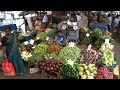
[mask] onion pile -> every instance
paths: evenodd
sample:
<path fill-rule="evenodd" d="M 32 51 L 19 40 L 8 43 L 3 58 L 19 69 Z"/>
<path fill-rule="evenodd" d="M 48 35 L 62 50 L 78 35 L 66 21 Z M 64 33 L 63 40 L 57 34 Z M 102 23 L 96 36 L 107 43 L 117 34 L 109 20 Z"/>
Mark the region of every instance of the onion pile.
<path fill-rule="evenodd" d="M 92 50 L 86 50 L 81 53 L 80 59 L 80 63 L 91 64 L 89 63 L 96 64 L 98 61 L 99 57 L 99 53 L 94 50 L 90 49 Z"/>
<path fill-rule="evenodd" d="M 60 61 L 53 59 L 50 59 L 46 60 L 40 61 L 39 66 L 40 64 L 40 68 L 48 71 L 58 71 L 59 69 L 59 65 L 62 63 Z"/>

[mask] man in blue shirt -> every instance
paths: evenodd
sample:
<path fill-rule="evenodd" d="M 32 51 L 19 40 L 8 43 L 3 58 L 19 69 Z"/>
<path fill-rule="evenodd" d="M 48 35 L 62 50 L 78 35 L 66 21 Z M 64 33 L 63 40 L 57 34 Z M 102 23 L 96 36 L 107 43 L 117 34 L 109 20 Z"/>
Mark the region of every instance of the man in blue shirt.
<path fill-rule="evenodd" d="M 61 32 L 63 31 L 58 31 L 58 36 L 56 37 L 56 41 L 57 45 L 64 46 L 66 46 L 66 36 Z"/>

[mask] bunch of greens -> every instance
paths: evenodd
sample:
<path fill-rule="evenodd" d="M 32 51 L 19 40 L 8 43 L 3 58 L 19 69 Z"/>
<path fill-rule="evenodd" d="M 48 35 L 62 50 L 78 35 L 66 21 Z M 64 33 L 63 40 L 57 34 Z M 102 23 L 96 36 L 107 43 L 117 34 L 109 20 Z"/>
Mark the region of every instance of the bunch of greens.
<path fill-rule="evenodd" d="M 46 54 L 40 53 L 36 53 L 32 54 L 33 55 L 29 58 L 28 59 L 28 64 L 33 67 L 38 67 L 39 65 L 39 61 L 44 60 L 44 55 Z"/>
<path fill-rule="evenodd" d="M 48 45 L 41 43 L 42 44 L 38 44 L 34 50 L 35 53 L 47 53 L 48 47 Z"/>
<path fill-rule="evenodd" d="M 48 38 L 49 37 L 55 38 L 56 35 L 57 37 L 57 30 L 55 29 L 50 29 L 50 28 L 46 30 L 46 34 Z"/>
<path fill-rule="evenodd" d="M 100 39 L 101 39 L 101 38 L 103 35 L 102 31 L 100 29 L 96 28 L 97 29 L 94 29 L 90 35 L 91 38 L 96 37 Z"/>
<path fill-rule="evenodd" d="M 44 56 L 45 60 L 49 60 L 47 59 L 52 58 L 57 59 L 57 55 L 55 54 L 47 54 L 45 55 Z"/>
<path fill-rule="evenodd" d="M 102 54 L 103 52 L 102 63 L 105 64 L 107 66 L 114 66 L 116 63 L 114 57 L 114 52 L 109 49 L 105 49 L 107 50 L 103 50 Z"/>
<path fill-rule="evenodd" d="M 46 32 L 42 32 L 38 33 L 39 34 L 35 37 L 37 38 L 38 36 L 41 40 L 45 40 L 47 36 Z"/>

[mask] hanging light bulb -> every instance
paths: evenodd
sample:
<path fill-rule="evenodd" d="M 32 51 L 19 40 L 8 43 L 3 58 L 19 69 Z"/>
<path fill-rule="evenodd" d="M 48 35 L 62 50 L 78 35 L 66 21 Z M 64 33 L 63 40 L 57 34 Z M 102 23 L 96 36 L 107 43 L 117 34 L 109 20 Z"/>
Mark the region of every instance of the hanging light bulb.
<path fill-rule="evenodd" d="M 63 25 L 62 28 L 63 30 L 67 28 L 66 25 Z"/>

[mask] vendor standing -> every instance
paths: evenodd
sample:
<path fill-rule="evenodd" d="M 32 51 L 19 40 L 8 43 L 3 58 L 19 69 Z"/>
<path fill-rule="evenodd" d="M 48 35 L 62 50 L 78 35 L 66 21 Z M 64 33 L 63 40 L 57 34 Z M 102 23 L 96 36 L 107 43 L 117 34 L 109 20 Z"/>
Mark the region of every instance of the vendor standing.
<path fill-rule="evenodd" d="M 25 31 L 27 34 L 28 29 L 29 31 L 29 26 L 26 18 L 23 16 L 24 22 L 23 24 L 25 24 Z"/>
<path fill-rule="evenodd" d="M 48 22 L 48 20 L 47 13 L 44 13 L 44 16 L 42 21 L 45 26 L 45 28 L 47 28 Z"/>
<path fill-rule="evenodd" d="M 55 40 L 57 45 L 64 46 L 66 46 L 67 41 L 66 43 L 66 37 L 61 30 L 59 31 L 58 32 L 58 36 L 56 36 L 56 40 Z"/>
<path fill-rule="evenodd" d="M 37 33 L 41 32 L 41 22 L 39 18 L 36 18 L 35 24 L 35 28 Z"/>

